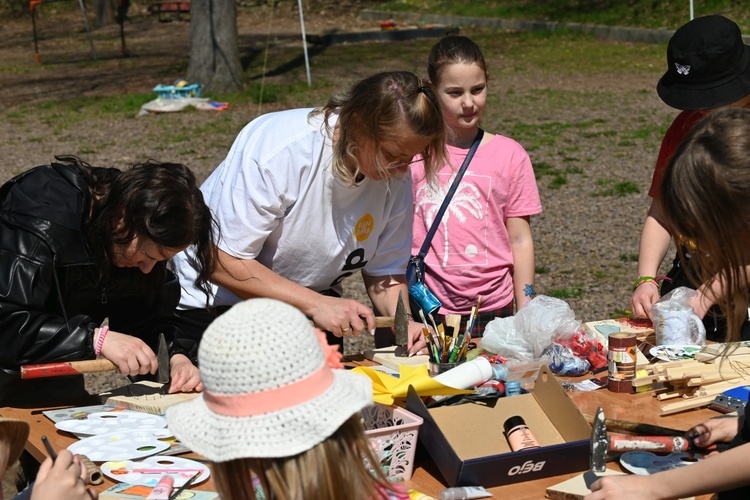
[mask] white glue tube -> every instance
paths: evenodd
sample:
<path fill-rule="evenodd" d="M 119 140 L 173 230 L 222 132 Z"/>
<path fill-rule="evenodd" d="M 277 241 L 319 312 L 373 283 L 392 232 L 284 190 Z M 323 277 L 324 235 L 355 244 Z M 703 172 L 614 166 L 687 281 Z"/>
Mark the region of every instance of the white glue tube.
<path fill-rule="evenodd" d="M 440 500 L 463 500 L 492 497 L 492 494 L 484 488 L 480 486 L 466 486 L 464 487 L 458 487 L 448 488 L 442 491 L 440 495 Z"/>
<path fill-rule="evenodd" d="M 432 379 L 446 386 L 458 389 L 471 389 L 486 382 L 495 376 L 492 365 L 487 358 L 480 356 L 470 361 L 464 362 L 455 367 L 436 376 Z"/>

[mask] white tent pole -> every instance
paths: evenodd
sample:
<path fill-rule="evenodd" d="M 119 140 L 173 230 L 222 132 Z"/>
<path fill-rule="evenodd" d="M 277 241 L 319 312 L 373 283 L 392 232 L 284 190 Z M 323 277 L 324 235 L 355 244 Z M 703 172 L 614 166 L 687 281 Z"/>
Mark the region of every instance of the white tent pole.
<path fill-rule="evenodd" d="M 694 18 L 694 0 L 690 0 L 690 20 L 693 20 Z"/>
<path fill-rule="evenodd" d="M 308 53 L 307 48 L 305 27 L 303 11 L 302 0 L 298 0 L 298 6 L 300 14 L 300 18 L 302 39 L 305 62 L 306 72 L 308 86 L 311 86 L 311 80 L 310 67 Z"/>

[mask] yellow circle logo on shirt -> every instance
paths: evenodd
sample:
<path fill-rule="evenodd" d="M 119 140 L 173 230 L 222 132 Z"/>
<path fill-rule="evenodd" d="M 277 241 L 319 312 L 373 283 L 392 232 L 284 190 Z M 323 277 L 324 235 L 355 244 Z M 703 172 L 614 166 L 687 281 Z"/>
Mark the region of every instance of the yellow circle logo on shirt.
<path fill-rule="evenodd" d="M 355 227 L 355 237 L 358 242 L 360 242 L 367 239 L 372 232 L 374 227 L 374 219 L 370 214 L 366 214 L 358 221 Z"/>

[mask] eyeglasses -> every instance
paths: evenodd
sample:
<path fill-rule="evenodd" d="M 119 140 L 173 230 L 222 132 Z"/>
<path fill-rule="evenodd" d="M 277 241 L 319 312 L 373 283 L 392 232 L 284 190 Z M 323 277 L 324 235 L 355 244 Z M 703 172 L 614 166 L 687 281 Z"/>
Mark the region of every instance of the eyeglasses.
<path fill-rule="evenodd" d="M 427 155 L 422 155 L 420 158 L 409 161 L 401 161 L 391 162 L 385 165 L 385 170 L 390 170 L 401 169 L 409 166 L 417 162 L 422 161 L 430 157 Z"/>

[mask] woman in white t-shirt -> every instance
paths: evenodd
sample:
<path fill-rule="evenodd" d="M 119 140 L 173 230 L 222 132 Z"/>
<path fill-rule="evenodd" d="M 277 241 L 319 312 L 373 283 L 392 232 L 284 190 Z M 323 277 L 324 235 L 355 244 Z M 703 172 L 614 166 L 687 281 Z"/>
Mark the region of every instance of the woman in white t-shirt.
<path fill-rule="evenodd" d="M 331 98 L 323 108 L 289 110 L 263 115 L 250 122 L 240 133 L 222 164 L 210 175 L 201 189 L 217 220 L 221 234 L 219 245 L 220 264 L 212 277 L 214 294 L 210 298 L 189 283 L 193 283 L 192 255 L 189 250 L 175 257 L 175 267 L 183 285 L 179 316 L 183 327 L 198 338 L 212 319 L 233 304 L 251 297 L 272 297 L 288 303 L 303 311 L 318 327 L 330 333 L 329 340 L 342 344 L 342 337 L 375 331 L 375 312 L 356 300 L 341 298 L 343 279 L 360 271 L 369 296 L 378 314 L 394 316 L 399 292 L 408 297 L 404 273 L 410 253 L 413 210 L 409 166 L 415 156 L 423 158 L 429 179 L 445 160 L 445 128 L 439 104 L 432 90 L 411 72 L 387 72 L 374 75 L 355 83 L 347 94 Z M 409 348 L 420 338 L 420 326 L 411 322 Z M 283 329 L 284 319 L 279 317 L 279 327 Z"/>

